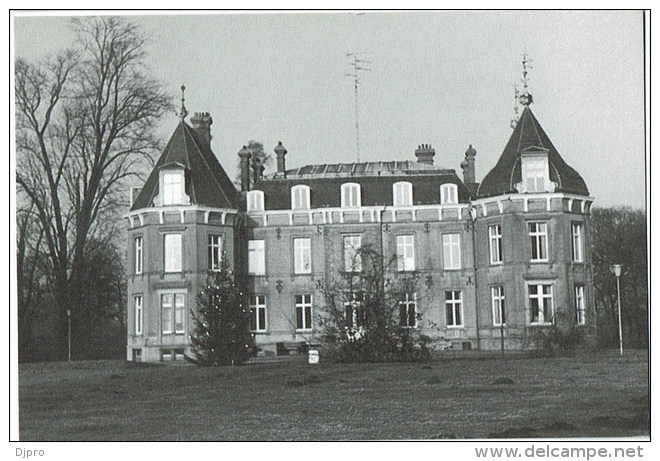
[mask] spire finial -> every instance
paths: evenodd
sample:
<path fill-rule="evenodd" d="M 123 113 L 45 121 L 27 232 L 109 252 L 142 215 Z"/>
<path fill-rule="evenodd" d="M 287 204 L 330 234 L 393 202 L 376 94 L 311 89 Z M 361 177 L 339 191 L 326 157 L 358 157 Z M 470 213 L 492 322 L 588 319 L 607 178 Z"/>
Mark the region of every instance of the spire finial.
<path fill-rule="evenodd" d="M 519 114 L 520 92 L 517 85 L 518 84 L 514 84 L 514 98 L 515 102 L 514 107 L 514 116 L 510 123 L 511 128 L 514 130 L 519 120 Z"/>
<path fill-rule="evenodd" d="M 531 62 L 533 61 L 527 55 L 526 50 L 522 55 L 523 76 L 521 80 L 523 84 L 523 91 L 518 97 L 520 104 L 527 107 L 533 102 L 533 98 L 531 94 L 528 90 L 528 86 L 529 80 L 528 73 L 531 68 L 532 70 Z"/>
<path fill-rule="evenodd" d="M 185 121 L 184 120 L 188 114 L 188 112 L 186 108 L 185 107 L 185 89 L 186 89 L 185 85 L 182 85 L 181 88 L 182 97 L 181 98 L 181 106 L 178 115 L 181 121 Z"/>

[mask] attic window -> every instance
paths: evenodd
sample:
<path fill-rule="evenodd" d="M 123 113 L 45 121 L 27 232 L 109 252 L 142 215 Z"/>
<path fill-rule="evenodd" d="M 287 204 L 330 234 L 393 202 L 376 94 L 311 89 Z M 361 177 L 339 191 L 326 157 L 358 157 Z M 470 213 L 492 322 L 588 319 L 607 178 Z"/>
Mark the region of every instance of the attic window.
<path fill-rule="evenodd" d="M 522 184 L 522 192 L 527 193 L 553 192 L 553 188 L 549 180 L 549 175 L 548 154 L 546 150 L 536 150 L 532 152 L 525 152 L 521 154 Z"/>
<path fill-rule="evenodd" d="M 169 171 L 163 173 L 163 177 L 162 181 L 163 187 L 163 205 L 175 205 L 183 203 L 184 191 L 184 178 L 183 171 Z"/>
<path fill-rule="evenodd" d="M 254 190 L 247 193 L 247 212 L 254 211 L 264 211 L 264 195 L 263 191 L 258 190 Z"/>
<path fill-rule="evenodd" d="M 292 210 L 306 210 L 310 208 L 310 188 L 305 185 L 298 185 L 291 188 L 291 206 Z"/>
<path fill-rule="evenodd" d="M 443 184 L 441 187 L 441 204 L 458 204 L 458 195 L 457 188 L 456 184 Z"/>
<path fill-rule="evenodd" d="M 361 196 L 360 185 L 355 183 L 346 183 L 341 185 L 341 207 L 361 207 Z"/>
<path fill-rule="evenodd" d="M 413 202 L 413 197 L 412 184 L 408 182 L 402 182 L 398 182 L 393 185 L 393 202 L 394 206 L 412 206 Z"/>

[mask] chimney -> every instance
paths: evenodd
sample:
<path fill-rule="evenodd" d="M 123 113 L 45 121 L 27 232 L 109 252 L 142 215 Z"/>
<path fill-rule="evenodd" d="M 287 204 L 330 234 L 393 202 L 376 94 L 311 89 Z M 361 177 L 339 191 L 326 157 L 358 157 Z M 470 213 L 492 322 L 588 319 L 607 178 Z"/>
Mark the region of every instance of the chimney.
<path fill-rule="evenodd" d="M 277 146 L 273 149 L 276 154 L 277 160 L 277 172 L 285 174 L 286 170 L 285 163 L 285 156 L 287 152 L 286 148 L 283 146 L 281 141 L 279 141 Z"/>
<path fill-rule="evenodd" d="M 417 162 L 422 164 L 433 165 L 434 163 L 433 157 L 435 156 L 435 151 L 430 144 L 421 144 L 415 151 L 415 155 L 417 158 Z"/>
<path fill-rule="evenodd" d="M 193 127 L 198 135 L 200 139 L 209 150 L 210 148 L 211 136 L 210 131 L 210 127 L 213 122 L 209 112 L 196 112 L 192 118 L 190 119 Z"/>
<path fill-rule="evenodd" d="M 242 191 L 249 191 L 250 187 L 250 183 L 249 179 L 250 175 L 249 170 L 249 165 L 250 153 L 245 145 L 238 153 L 240 160 L 240 166 L 241 188 Z"/>
<path fill-rule="evenodd" d="M 469 147 L 465 153 L 465 157 L 464 161 L 460 165 L 463 170 L 464 182 L 468 187 L 476 183 L 475 176 L 475 159 L 477 152 L 470 144 Z"/>

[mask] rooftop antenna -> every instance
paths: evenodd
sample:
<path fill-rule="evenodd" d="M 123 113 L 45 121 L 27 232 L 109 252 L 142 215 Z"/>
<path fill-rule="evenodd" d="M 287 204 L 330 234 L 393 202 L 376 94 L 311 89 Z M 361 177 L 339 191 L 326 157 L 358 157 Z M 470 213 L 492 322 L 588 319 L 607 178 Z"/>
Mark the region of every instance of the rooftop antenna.
<path fill-rule="evenodd" d="M 186 89 L 185 85 L 181 85 L 181 95 L 182 93 L 181 100 L 181 106 L 179 111 L 177 115 L 178 115 L 182 123 L 188 114 L 188 112 L 185 106 L 185 89 Z"/>
<path fill-rule="evenodd" d="M 360 163 L 360 145 L 359 122 L 359 110 L 358 87 L 361 82 L 360 75 L 364 72 L 370 72 L 372 69 L 365 67 L 373 62 L 363 59 L 364 52 L 351 52 L 345 54 L 349 61 L 348 64 L 352 69 L 352 73 L 345 73 L 345 77 L 352 77 L 354 82 L 355 108 L 356 145 L 357 163 Z"/>

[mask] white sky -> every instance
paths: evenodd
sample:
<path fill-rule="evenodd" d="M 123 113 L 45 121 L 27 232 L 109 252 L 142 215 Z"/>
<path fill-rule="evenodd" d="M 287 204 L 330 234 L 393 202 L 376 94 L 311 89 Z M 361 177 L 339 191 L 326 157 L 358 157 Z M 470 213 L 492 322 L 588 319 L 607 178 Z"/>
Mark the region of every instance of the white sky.
<path fill-rule="evenodd" d="M 238 150 L 251 139 L 260 140 L 269 151 L 280 141 L 288 148 L 287 168 L 313 163 L 355 162 L 354 94 L 345 52 L 369 52 L 372 71 L 364 76 L 360 91 L 361 161 L 415 160 L 413 151 L 421 143 L 431 143 L 436 150 L 435 163 L 458 170 L 469 143 L 477 149 L 477 181 L 493 167 L 512 131 L 508 124 L 513 116 L 513 86 L 521 77 L 521 54 L 525 49 L 532 59 L 530 89 L 535 101 L 531 108 L 565 160 L 583 176 L 598 206 L 625 205 L 645 206 L 643 12 L 601 11 L 584 12 L 442 11 L 437 12 L 335 13 L 285 13 L 139 16 L 134 19 L 153 37 L 148 48 L 152 70 L 176 100 L 180 98 L 179 86 L 185 82 L 188 111 L 210 111 L 214 119 L 212 147 L 232 178 Z M 72 42 L 67 17 L 17 17 L 15 21 L 15 54 L 35 60 Z M 162 134 L 165 142 L 177 124 L 175 115 L 162 119 Z"/>

